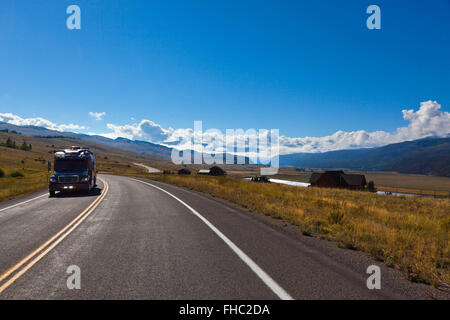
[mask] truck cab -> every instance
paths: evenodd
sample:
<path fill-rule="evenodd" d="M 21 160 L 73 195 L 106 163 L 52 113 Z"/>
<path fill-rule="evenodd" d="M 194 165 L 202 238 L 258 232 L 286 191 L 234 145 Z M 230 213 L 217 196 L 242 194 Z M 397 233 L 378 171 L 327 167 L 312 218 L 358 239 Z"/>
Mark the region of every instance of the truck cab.
<path fill-rule="evenodd" d="M 50 197 L 55 196 L 56 191 L 62 192 L 71 191 L 79 191 L 89 193 L 96 185 L 97 172 L 95 155 L 88 149 L 76 146 L 72 146 L 71 148 L 56 152 L 54 158 L 54 169 L 53 174 L 49 179 L 49 191 Z"/>

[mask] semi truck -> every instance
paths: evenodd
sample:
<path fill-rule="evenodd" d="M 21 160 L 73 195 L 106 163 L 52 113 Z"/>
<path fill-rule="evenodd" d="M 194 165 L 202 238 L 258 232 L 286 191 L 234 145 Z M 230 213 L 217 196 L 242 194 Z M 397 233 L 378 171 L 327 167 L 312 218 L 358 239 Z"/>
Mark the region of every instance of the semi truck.
<path fill-rule="evenodd" d="M 53 173 L 49 179 L 49 193 L 50 197 L 55 197 L 56 192 L 79 191 L 86 193 L 89 193 L 96 186 L 97 174 L 96 159 L 93 153 L 89 151 L 89 149 L 77 146 L 70 147 L 70 148 L 55 152 L 54 159 Z"/>

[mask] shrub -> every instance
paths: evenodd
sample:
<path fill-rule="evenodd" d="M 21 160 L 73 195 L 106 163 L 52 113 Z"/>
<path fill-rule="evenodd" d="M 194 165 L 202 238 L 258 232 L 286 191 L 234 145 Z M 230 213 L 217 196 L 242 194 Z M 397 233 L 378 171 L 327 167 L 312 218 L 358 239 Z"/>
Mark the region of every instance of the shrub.
<path fill-rule="evenodd" d="M 226 173 L 222 168 L 215 166 L 210 169 L 209 175 L 216 176 L 222 176 L 226 174 Z"/>
<path fill-rule="evenodd" d="M 14 177 L 15 178 L 20 177 L 24 177 L 24 174 L 19 171 L 13 171 L 10 175 L 10 177 Z"/>
<path fill-rule="evenodd" d="M 328 213 L 328 222 L 333 225 L 334 224 L 340 224 L 342 221 L 344 217 L 344 213 L 339 210 L 340 209 L 336 209 Z"/>
<path fill-rule="evenodd" d="M 19 148 L 21 150 L 26 151 L 30 151 L 32 149 L 32 145 L 31 144 L 27 144 L 24 140 L 23 143 Z"/>
<path fill-rule="evenodd" d="M 5 174 L 3 170 L 1 168 L 0 170 L 0 178 L 5 176 Z"/>
<path fill-rule="evenodd" d="M 180 175 L 190 175 L 191 173 L 191 171 L 190 170 L 186 168 L 183 168 L 179 170 L 178 173 Z"/>
<path fill-rule="evenodd" d="M 375 183 L 373 181 L 369 181 L 367 185 L 367 190 L 371 192 L 376 192 L 377 190 L 375 186 Z"/>

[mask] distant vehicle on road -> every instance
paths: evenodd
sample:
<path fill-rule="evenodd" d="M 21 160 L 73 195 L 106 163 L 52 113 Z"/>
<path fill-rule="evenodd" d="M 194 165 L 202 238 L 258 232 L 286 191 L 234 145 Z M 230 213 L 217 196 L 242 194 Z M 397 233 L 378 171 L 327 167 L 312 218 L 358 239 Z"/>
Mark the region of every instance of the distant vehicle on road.
<path fill-rule="evenodd" d="M 54 170 L 53 174 L 49 179 L 49 193 L 51 197 L 55 196 L 56 191 L 64 192 L 67 191 L 82 191 L 88 193 L 96 186 L 97 171 L 96 164 L 96 159 L 93 153 L 88 149 L 76 146 L 72 146 L 71 148 L 56 152 L 54 160 Z"/>
<path fill-rule="evenodd" d="M 270 179 L 266 176 L 256 176 L 258 177 L 253 177 L 252 176 L 251 181 L 256 182 L 266 183 L 270 183 Z"/>

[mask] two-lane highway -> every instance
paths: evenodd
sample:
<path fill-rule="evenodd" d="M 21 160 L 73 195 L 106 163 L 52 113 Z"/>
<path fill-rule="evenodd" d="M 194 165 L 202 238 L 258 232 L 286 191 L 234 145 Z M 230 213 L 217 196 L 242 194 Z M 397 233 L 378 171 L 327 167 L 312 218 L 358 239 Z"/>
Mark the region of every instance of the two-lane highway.
<path fill-rule="evenodd" d="M 114 176 L 101 176 L 100 190 L 90 196 L 75 195 L 52 198 L 39 194 L 0 205 L 0 299 L 291 299 L 398 299 L 427 298 L 428 287 L 410 283 L 400 278 L 398 273 L 382 266 L 382 290 L 369 290 L 366 285 L 366 268 L 374 262 L 361 253 L 339 249 L 325 241 L 292 235 L 267 222 L 265 218 L 244 212 L 225 202 L 194 192 L 157 182 Z M 81 289 L 67 289 L 67 268 L 74 265 L 81 269 Z"/>

